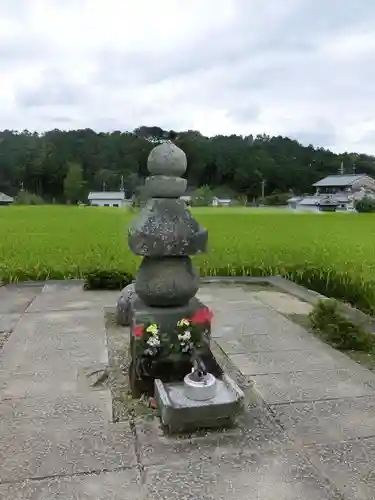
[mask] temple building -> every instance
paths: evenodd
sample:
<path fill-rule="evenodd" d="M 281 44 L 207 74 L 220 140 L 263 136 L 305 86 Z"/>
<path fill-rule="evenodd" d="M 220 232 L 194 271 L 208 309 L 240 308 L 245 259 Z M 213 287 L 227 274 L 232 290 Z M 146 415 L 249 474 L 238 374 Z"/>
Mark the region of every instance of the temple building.
<path fill-rule="evenodd" d="M 313 184 L 313 186 L 316 190 L 314 196 L 306 196 L 294 197 L 288 200 L 288 205 L 290 209 L 303 211 L 307 210 L 320 211 L 322 206 L 326 206 L 327 202 L 331 207 L 336 206 L 336 211 L 354 211 L 356 202 L 366 197 L 375 198 L 375 180 L 366 174 L 338 174 L 328 176 Z"/>

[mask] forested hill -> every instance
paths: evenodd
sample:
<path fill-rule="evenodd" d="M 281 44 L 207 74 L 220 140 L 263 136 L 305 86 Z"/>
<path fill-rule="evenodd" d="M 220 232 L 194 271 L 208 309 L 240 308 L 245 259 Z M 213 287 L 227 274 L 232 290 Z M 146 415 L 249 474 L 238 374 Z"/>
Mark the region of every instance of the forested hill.
<path fill-rule="evenodd" d="M 7 130 L 0 133 L 0 191 L 15 196 L 21 187 L 48 200 L 64 201 L 64 180 L 71 165 L 82 166 L 82 185 L 85 190 L 101 190 L 104 184 L 106 190 L 119 190 L 122 175 L 127 192 L 131 194 L 147 174 L 146 159 L 154 144 L 164 138 L 166 133 L 158 127 L 147 127 L 143 126 L 131 132 L 96 133 L 90 129 L 70 131 L 53 130 L 40 135 L 26 131 L 19 133 Z M 311 146 L 305 147 L 290 138 L 262 136 L 224 136 L 206 137 L 196 131 L 178 132 L 177 144 L 186 152 L 188 159 L 187 175 L 189 186 L 196 187 L 208 185 L 212 188 L 223 186 L 229 190 L 245 195 L 250 199 L 261 196 L 261 181 L 265 181 L 265 194 L 293 192 L 297 194 L 311 192 L 311 184 L 324 176 L 337 173 L 343 160 L 346 173 L 352 173 L 353 163 L 357 173 L 367 173 L 375 177 L 375 157 L 359 154 L 347 154 L 337 155 L 327 150 Z"/>

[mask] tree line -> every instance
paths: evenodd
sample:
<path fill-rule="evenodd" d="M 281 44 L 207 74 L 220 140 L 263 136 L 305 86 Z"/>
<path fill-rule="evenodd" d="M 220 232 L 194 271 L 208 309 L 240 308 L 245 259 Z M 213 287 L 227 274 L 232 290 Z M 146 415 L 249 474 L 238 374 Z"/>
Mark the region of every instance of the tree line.
<path fill-rule="evenodd" d="M 0 191 L 14 197 L 21 191 L 43 198 L 47 202 L 62 202 L 84 200 L 90 190 L 119 190 L 122 185 L 128 196 L 132 196 L 147 176 L 147 157 L 154 145 L 165 139 L 168 132 L 158 127 L 142 126 L 130 132 L 97 133 L 90 129 L 66 131 L 54 130 L 41 134 L 26 131 L 18 132 L 7 130 L 0 132 Z M 356 153 L 335 154 L 327 149 L 301 145 L 298 141 L 285 137 L 271 137 L 267 135 L 243 136 L 239 135 L 206 137 L 199 132 L 190 130 L 178 132 L 174 142 L 187 153 L 188 165 L 186 175 L 190 191 L 205 186 L 223 196 L 236 196 L 250 200 L 257 199 L 263 194 L 276 198 L 282 194 L 302 194 L 312 192 L 312 184 L 324 176 L 338 173 L 342 161 L 346 172 L 367 173 L 375 178 L 375 157 Z"/>

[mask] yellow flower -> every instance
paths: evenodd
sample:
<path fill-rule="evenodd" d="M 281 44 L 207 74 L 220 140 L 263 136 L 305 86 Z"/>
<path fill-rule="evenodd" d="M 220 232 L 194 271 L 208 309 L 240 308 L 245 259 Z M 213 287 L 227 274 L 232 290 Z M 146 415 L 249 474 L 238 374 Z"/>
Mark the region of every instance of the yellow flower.
<path fill-rule="evenodd" d="M 184 327 L 184 326 L 188 327 L 190 325 L 190 321 L 187 319 L 182 319 L 178 321 L 177 326 L 180 327 Z"/>
<path fill-rule="evenodd" d="M 147 327 L 146 332 L 147 332 L 154 336 L 158 334 L 158 328 L 156 324 L 152 324 Z"/>

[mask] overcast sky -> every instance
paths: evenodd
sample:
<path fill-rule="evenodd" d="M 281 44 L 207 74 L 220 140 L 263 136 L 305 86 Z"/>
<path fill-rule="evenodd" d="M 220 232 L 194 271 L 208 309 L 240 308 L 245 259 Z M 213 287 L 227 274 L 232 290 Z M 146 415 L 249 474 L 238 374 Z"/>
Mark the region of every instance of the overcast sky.
<path fill-rule="evenodd" d="M 168 129 L 196 129 L 207 135 L 236 133 L 244 135 L 262 133 L 291 136 L 306 144 L 311 143 L 338 151 L 355 151 L 375 154 L 375 0 L 0 0 L 0 128 L 38 130 L 84 128 L 89 127 L 98 131 L 131 130 L 140 125 L 159 126 Z"/>

